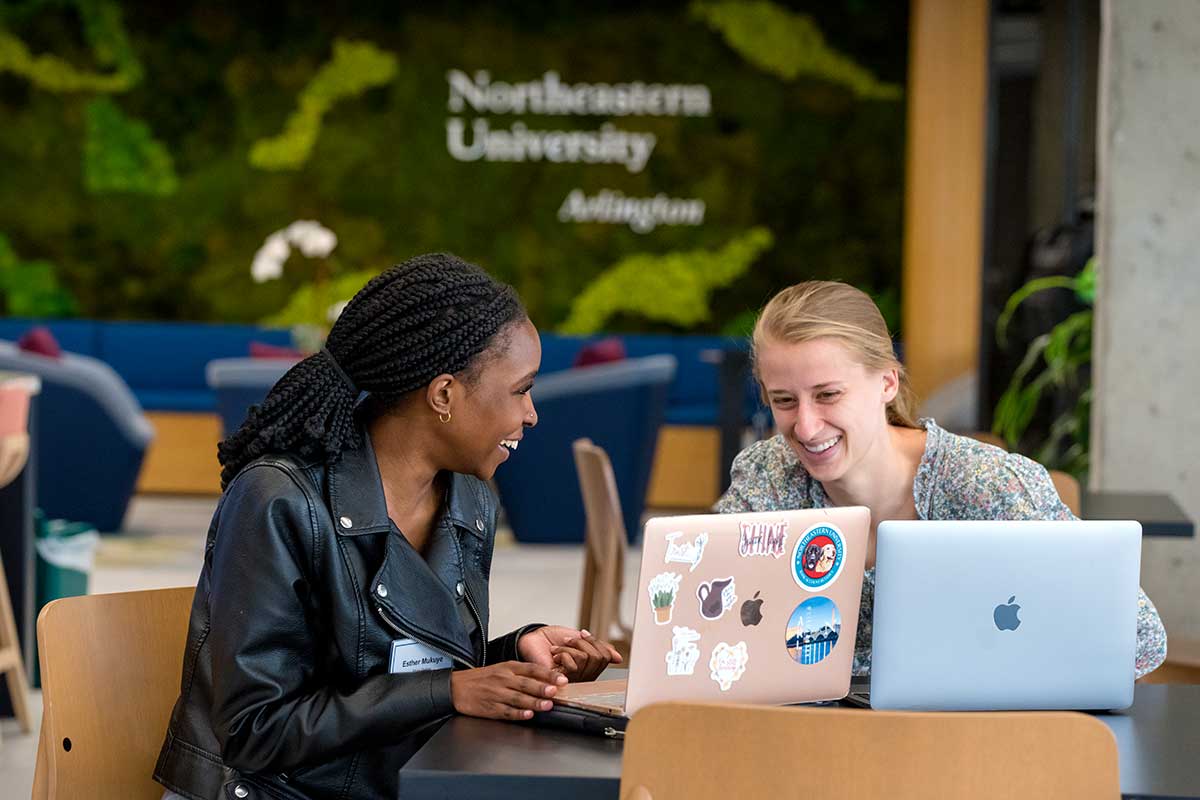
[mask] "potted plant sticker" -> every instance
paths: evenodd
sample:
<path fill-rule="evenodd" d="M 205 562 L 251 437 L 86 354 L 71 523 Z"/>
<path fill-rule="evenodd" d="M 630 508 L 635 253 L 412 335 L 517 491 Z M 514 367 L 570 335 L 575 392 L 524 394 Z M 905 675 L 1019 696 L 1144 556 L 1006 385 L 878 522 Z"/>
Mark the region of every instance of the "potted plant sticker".
<path fill-rule="evenodd" d="M 682 576 L 677 573 L 666 572 L 656 575 L 650 582 L 648 588 L 651 603 L 655 616 L 655 623 L 659 625 L 665 625 L 671 622 L 674 604 Z"/>

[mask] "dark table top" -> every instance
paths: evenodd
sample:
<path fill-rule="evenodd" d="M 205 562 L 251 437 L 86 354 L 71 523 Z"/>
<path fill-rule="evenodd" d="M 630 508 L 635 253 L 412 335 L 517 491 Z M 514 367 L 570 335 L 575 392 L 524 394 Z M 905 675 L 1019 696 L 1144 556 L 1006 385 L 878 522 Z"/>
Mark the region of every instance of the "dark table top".
<path fill-rule="evenodd" d="M 1144 492 L 1086 491 L 1082 498 L 1082 518 L 1092 520 L 1137 520 L 1142 524 L 1143 534 L 1147 536 L 1167 536 L 1194 537 L 1194 523 L 1169 494 Z"/>
<path fill-rule="evenodd" d="M 451 718 L 400 771 L 400 796 L 405 800 L 462 797 L 496 800 L 500 798 L 567 796 L 571 800 L 614 799 L 619 796 L 622 744 L 599 737 L 462 717 Z M 1128 711 L 1096 716 L 1112 730 L 1117 739 L 1122 796 L 1128 798 L 1200 798 L 1200 686 L 1166 685 L 1138 685 L 1133 706 Z"/>

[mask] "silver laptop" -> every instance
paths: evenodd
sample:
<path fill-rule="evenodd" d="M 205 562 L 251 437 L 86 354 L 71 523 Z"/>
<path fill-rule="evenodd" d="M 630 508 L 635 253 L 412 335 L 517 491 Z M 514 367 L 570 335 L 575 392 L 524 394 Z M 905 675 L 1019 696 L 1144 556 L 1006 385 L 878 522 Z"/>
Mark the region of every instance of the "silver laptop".
<path fill-rule="evenodd" d="M 1119 709 L 1129 707 L 1133 699 L 1141 541 L 1141 525 L 1133 521 L 961 522 L 939 521 L 884 521 L 878 528 L 869 705 L 878 709 L 947 710 Z"/>

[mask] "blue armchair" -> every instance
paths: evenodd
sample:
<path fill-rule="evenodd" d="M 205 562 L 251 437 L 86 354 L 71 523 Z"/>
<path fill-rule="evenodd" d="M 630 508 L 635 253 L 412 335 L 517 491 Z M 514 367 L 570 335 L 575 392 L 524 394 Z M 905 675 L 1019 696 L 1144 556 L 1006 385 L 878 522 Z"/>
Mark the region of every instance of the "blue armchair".
<path fill-rule="evenodd" d="M 586 524 L 571 443 L 584 436 L 608 451 L 616 478 L 626 529 L 631 540 L 638 536 L 660 426 L 665 418 L 668 392 L 676 371 L 676 358 L 670 355 L 658 355 L 556 372 L 539 378 L 533 392 L 540 423 L 526 434 L 517 452 L 495 473 L 501 501 L 516 538 L 524 542 L 583 542 Z"/>
<path fill-rule="evenodd" d="M 41 378 L 41 393 L 34 398 L 37 413 L 33 460 L 36 468 L 37 504 L 48 517 L 87 522 L 104 532 L 119 530 L 134 489 L 146 450 L 155 432 L 129 388 L 111 367 L 94 358 L 67 353 L 56 359 L 23 352 L 10 342 L 0 342 L 0 369 L 36 374 Z"/>
<path fill-rule="evenodd" d="M 297 361 L 293 359 L 231 358 L 222 358 L 209 361 L 206 367 L 206 382 L 216 399 L 216 409 L 221 419 L 224 436 L 228 436 L 236 431 L 244 420 L 251 405 L 261 403 L 273 386 Z"/>

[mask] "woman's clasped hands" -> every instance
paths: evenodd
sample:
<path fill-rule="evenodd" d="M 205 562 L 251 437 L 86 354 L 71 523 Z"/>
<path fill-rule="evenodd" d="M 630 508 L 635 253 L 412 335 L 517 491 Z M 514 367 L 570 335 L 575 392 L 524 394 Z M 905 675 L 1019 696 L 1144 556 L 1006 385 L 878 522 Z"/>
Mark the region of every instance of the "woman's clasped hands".
<path fill-rule="evenodd" d="M 537 711 L 549 711 L 553 706 L 552 699 L 561 687 L 570 682 L 592 681 L 611 664 L 620 664 L 623 658 L 611 645 L 593 636 L 590 632 L 559 626 L 544 626 L 524 635 L 518 642 L 518 652 L 523 661 L 511 661 L 480 668 L 456 671 L 451 676 L 451 695 L 455 710 L 462 714 L 479 717 L 512 720 L 528 720 Z"/>

